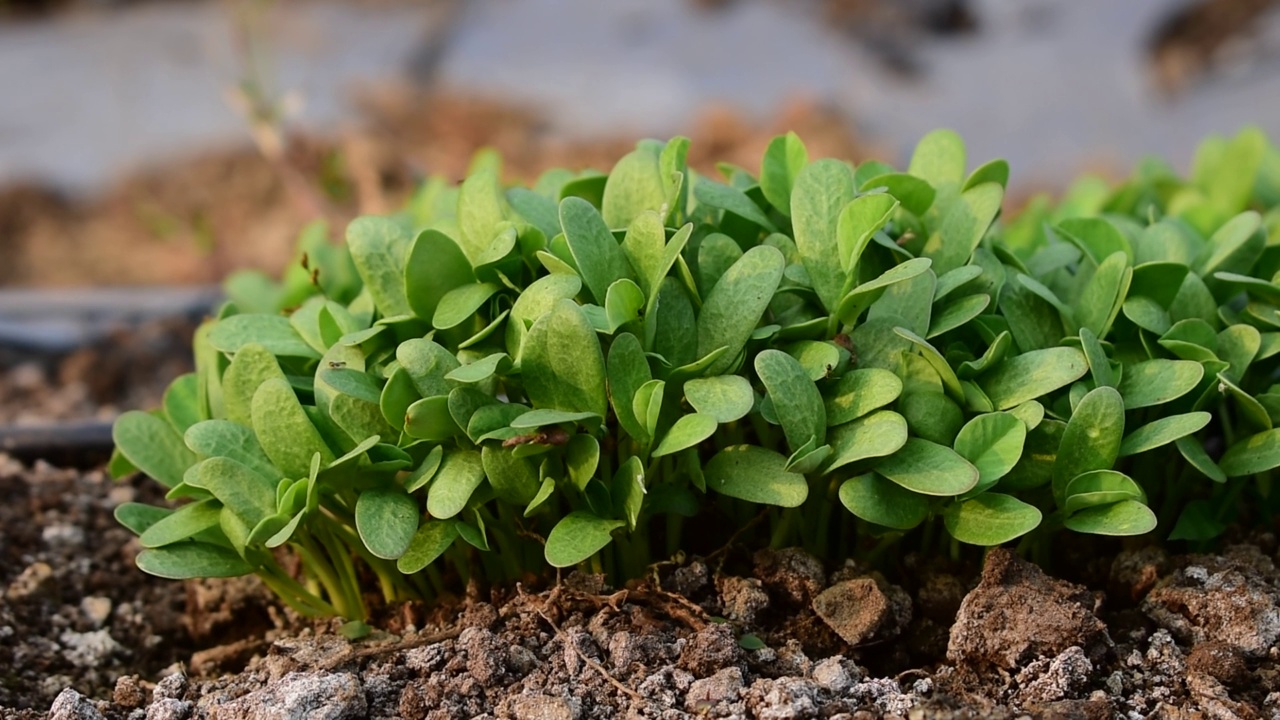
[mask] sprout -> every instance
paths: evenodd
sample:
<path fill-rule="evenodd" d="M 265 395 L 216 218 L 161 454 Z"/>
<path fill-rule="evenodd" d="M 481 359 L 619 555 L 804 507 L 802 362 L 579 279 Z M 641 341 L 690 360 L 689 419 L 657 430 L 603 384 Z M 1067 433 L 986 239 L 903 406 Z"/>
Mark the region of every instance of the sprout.
<path fill-rule="evenodd" d="M 299 262 L 280 285 L 247 273 L 228 280 L 229 301 L 195 336 L 196 371 L 175 381 L 158 411 L 125 413 L 116 424 L 115 476 L 141 471 L 167 487 L 176 509 L 123 504 L 116 517 L 140 536 L 139 568 L 169 578 L 256 575 L 299 613 L 365 619 L 368 584 L 389 601 L 436 596 L 455 577 L 507 581 L 541 569 L 586 564 L 619 577 L 639 576 L 653 560 L 690 550 L 685 538 L 800 544 L 832 560 L 866 537 L 934 552 L 1022 540 L 1043 552 L 1057 531 L 1136 536 L 1163 524 L 1177 539 L 1210 540 L 1249 508 L 1265 516 L 1276 508 L 1268 473 L 1280 465 L 1280 385 L 1273 385 L 1280 348 L 1280 259 L 1267 239 L 1278 219 L 1280 156 L 1251 130 L 1208 142 L 1190 182 L 1148 167 L 1107 196 L 1086 182 L 1055 207 L 1035 202 L 1010 224 L 998 221 L 1010 169 L 999 159 L 969 173 L 961 138 L 945 130 L 924 137 L 904 173 L 879 164 L 810 159 L 794 133 L 771 142 L 757 178 L 731 165 L 715 180 L 687 168 L 688 140 L 643 141 L 609 173 L 550 171 L 529 188 L 501 186 L 492 164 L 397 216 L 358 218 L 347 229 L 345 246 L 328 244 L 322 225 L 304 232 Z M 1221 158 L 1258 155 L 1248 178 Z"/>

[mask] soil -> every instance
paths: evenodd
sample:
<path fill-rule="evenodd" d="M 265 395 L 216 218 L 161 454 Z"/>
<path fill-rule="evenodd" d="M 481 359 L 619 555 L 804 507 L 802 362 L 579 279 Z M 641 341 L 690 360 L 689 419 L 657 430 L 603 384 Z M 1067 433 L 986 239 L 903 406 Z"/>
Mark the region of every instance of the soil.
<path fill-rule="evenodd" d="M 983 569 L 912 557 L 891 579 L 851 564 L 831 569 L 799 550 L 747 552 L 736 547 L 710 558 L 656 566 L 651 577 L 623 588 L 607 588 L 599 577 L 573 573 L 545 585 L 469 590 L 435 608 L 412 604 L 383 609 L 364 639 L 347 640 L 337 621 L 304 621 L 274 603 L 253 579 L 180 583 L 145 576 L 132 565 L 137 542 L 111 519 L 111 509 L 122 501 L 156 499 L 154 485 L 142 479 L 114 484 L 99 471 L 80 472 L 0 461 L 0 718 L 340 718 L 375 717 L 452 718 L 928 718 L 977 717 L 1114 718 L 1263 718 L 1280 716 L 1280 586 L 1275 537 L 1262 535 L 1213 555 L 1169 556 L 1156 547 L 1136 547 L 1074 568 L 1090 587 L 1050 576 L 1004 549 L 990 551 Z"/>
<path fill-rule="evenodd" d="M 192 369 L 190 346 L 196 323 L 186 318 L 167 318 L 116 327 L 95 342 L 65 354 L 37 355 L 25 350 L 0 346 L 0 426 L 21 427 L 70 420 L 92 420 L 109 421 L 125 410 L 154 408 L 160 406 L 165 388 L 175 377 Z"/>

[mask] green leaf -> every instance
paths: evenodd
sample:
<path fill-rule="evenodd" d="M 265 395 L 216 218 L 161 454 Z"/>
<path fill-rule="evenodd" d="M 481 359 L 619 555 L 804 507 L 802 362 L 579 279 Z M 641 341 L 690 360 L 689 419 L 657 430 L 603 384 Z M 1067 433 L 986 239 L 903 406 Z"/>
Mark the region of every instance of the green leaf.
<path fill-rule="evenodd" d="M 1006 282 L 999 297 L 998 306 L 1018 347 L 1025 353 L 1050 348 L 1058 344 L 1064 335 L 1062 315 L 1050 302 L 1031 290 L 1025 276 L 1017 275 L 1017 282 Z"/>
<path fill-rule="evenodd" d="M 1125 437 L 1120 448 L 1119 457 L 1134 455 L 1154 449 L 1195 433 L 1207 426 L 1213 417 L 1207 412 L 1198 411 L 1160 418 L 1138 428 Z"/>
<path fill-rule="evenodd" d="M 1075 348 L 1058 347 L 1032 351 L 1008 358 L 982 377 L 979 384 L 998 410 L 1006 410 L 1027 401 L 1041 397 L 1069 385 L 1082 377 L 1089 369 L 1083 352 Z"/>
<path fill-rule="evenodd" d="M 608 287 L 616 280 L 624 278 L 634 280 L 635 276 L 625 254 L 598 211 L 589 203 L 579 198 L 570 197 L 563 200 L 560 205 L 560 216 L 565 239 L 583 281 L 598 305 L 606 301 Z M 626 223 L 619 227 L 624 227 L 631 222 L 629 217 Z"/>
<path fill-rule="evenodd" d="M 605 304 L 605 312 L 611 334 L 626 324 L 640 319 L 642 311 L 646 305 L 646 298 L 640 287 L 634 282 L 628 279 L 619 279 L 609 286 Z"/>
<path fill-rule="evenodd" d="M 1228 272 L 1247 273 L 1252 267 L 1263 250 L 1266 241 L 1263 233 L 1258 232 L 1261 225 L 1261 218 L 1256 212 L 1248 211 L 1237 215 L 1219 228 L 1211 237 L 1196 263 L 1196 268 L 1200 277 L 1210 277 L 1219 272 Z"/>
<path fill-rule="evenodd" d="M 499 226 L 506 218 L 506 201 L 499 182 L 496 168 L 486 167 L 472 172 L 458 188 L 457 215 L 460 237 L 459 247 L 474 266 L 479 264 L 478 260 L 488 248 L 499 230 Z"/>
<path fill-rule="evenodd" d="M 645 144 L 641 144 L 633 151 L 622 157 L 614 166 L 605 185 L 601 205 L 604 221 L 608 228 L 626 228 L 645 211 L 659 211 L 668 200 L 667 189 L 664 185 L 666 180 L 662 172 L 659 152 Z"/>
<path fill-rule="evenodd" d="M 277 356 L 319 359 L 321 354 L 301 337 L 287 318 L 279 315 L 250 314 L 231 316 L 217 321 L 211 328 L 208 335 L 209 342 L 219 351 L 233 355 L 246 345 L 259 345 L 271 354 Z"/>
<path fill-rule="evenodd" d="M 442 346 L 429 339 L 411 339 L 400 344 L 396 351 L 396 358 L 402 368 L 407 371 L 419 395 L 425 398 L 448 394 L 454 386 L 445 380 L 444 376 L 461 366 L 455 356 Z"/>
<path fill-rule="evenodd" d="M 884 227 L 898 206 L 898 201 L 888 194 L 862 195 L 849 202 L 840 213 L 837 223 L 837 238 L 839 257 L 842 268 L 847 275 L 855 276 L 861 257 L 873 235 Z"/>
<path fill-rule="evenodd" d="M 1089 507 L 1107 505 L 1129 499 L 1145 502 L 1146 497 L 1141 487 L 1125 474 L 1111 470 L 1095 470 L 1078 475 L 1067 484 L 1064 494 L 1065 500 L 1063 510 L 1070 515 Z"/>
<path fill-rule="evenodd" d="M 932 272 L 926 271 L 887 286 L 881 297 L 872 304 L 867 315 L 869 321 L 882 317 L 897 317 L 901 319 L 901 325 L 918 336 L 923 336 L 929 332 L 933 298 L 936 286 L 936 275 Z"/>
<path fill-rule="evenodd" d="M 804 144 L 793 131 L 773 138 L 766 150 L 761 163 L 760 186 L 765 197 L 776 210 L 788 217 L 791 213 L 791 201 L 792 189 L 800 172 L 809 164 L 808 155 Z"/>
<path fill-rule="evenodd" d="M 883 187 L 888 194 L 900 202 L 903 208 L 921 218 L 933 204 L 936 194 L 933 186 L 926 181 L 912 174 L 904 173 L 888 173 L 875 176 L 863 182 L 859 190 L 862 194 Z"/>
<path fill-rule="evenodd" d="M 715 432 L 718 424 L 716 418 L 712 415 L 700 413 L 694 413 L 678 419 L 652 452 L 653 458 L 675 453 L 688 448 L 693 447 L 712 436 Z"/>
<path fill-rule="evenodd" d="M 891 455 L 901 449 L 908 441 L 908 425 L 903 416 L 891 411 L 879 411 L 831 429 L 829 441 L 833 448 L 832 457 L 825 471 L 830 472 L 842 466 L 863 460 Z"/>
<path fill-rule="evenodd" d="M 530 329 L 525 341 L 521 369 L 527 395 L 534 407 L 574 412 L 587 412 L 603 417 L 607 409 L 607 403 L 604 359 L 596 333 L 577 304 L 570 300 L 559 300 L 550 312 L 538 319 Z"/>
<path fill-rule="evenodd" d="M 964 392 L 955 373 L 942 355 L 930 344 L 925 340 L 906 328 L 899 327 L 894 330 L 899 336 L 903 337 L 913 343 L 921 353 L 924 359 L 941 380 L 942 386 L 952 398 L 958 401 L 964 401 Z"/>
<path fill-rule="evenodd" d="M 989 492 L 949 506 L 942 516 L 949 534 L 958 541 L 980 546 L 992 546 L 1004 544 L 1037 528 L 1043 518 L 1040 510 L 1009 495 Z"/>
<path fill-rule="evenodd" d="M 584 490 L 594 477 L 599 466 L 600 456 L 600 448 L 599 443 L 594 437 L 584 434 L 577 434 L 571 438 L 566 449 L 565 458 L 566 467 L 570 482 L 580 490 Z"/>
<path fill-rule="evenodd" d="M 1084 286 L 1076 303 L 1076 319 L 1082 328 L 1086 328 L 1099 337 L 1105 337 L 1119 312 L 1130 286 L 1133 271 L 1129 268 L 1129 257 L 1123 252 L 1114 252 L 1102 261 Z"/>
<path fill-rule="evenodd" d="M 471 384 L 480 383 L 496 375 L 504 375 L 508 373 L 512 366 L 511 358 L 505 353 L 494 353 L 469 364 L 461 366 L 445 375 L 445 379 L 456 382 Z"/>
<path fill-rule="evenodd" d="M 754 634 L 748 633 L 741 636 L 738 640 L 738 645 L 743 649 L 749 651 L 759 650 L 767 647 L 764 641 Z"/>
<path fill-rule="evenodd" d="M 230 549 L 202 542 L 184 542 L 160 548 L 143 550 L 136 558 L 136 565 L 146 573 L 168 579 L 180 580 L 184 579 L 238 577 L 253 572 L 255 568 Z"/>
<path fill-rule="evenodd" d="M 919 385 L 913 388 L 909 384 L 907 389 L 897 403 L 896 410 L 905 417 L 912 434 L 932 442 L 950 446 L 955 439 L 964 421 L 964 414 L 961 407 L 954 401 L 932 387 Z"/>
<path fill-rule="evenodd" d="M 1180 397 L 1194 389 L 1200 382 L 1204 374 L 1204 368 L 1200 363 L 1180 360 L 1153 359 L 1126 366 L 1118 388 L 1124 400 L 1124 408 L 1128 410 L 1162 404 Z"/>
<path fill-rule="evenodd" d="M 964 191 L 945 213 L 937 230 L 925 243 L 922 254 L 934 261 L 933 269 L 938 274 L 944 273 L 967 263 L 998 213 L 1003 199 L 1004 188 L 996 183 L 985 183 Z"/>
<path fill-rule="evenodd" d="M 625 521 L 602 518 L 585 511 L 574 511 L 560 520 L 548 535 L 545 550 L 545 558 L 550 565 L 558 568 L 571 567 L 589 558 L 607 546 L 612 540 L 612 531 L 625 525 Z"/>
<path fill-rule="evenodd" d="M 1209 456 L 1199 441 L 1192 437 L 1181 437 L 1174 442 L 1180 454 L 1198 471 L 1215 482 L 1226 483 L 1227 476 Z"/>
<path fill-rule="evenodd" d="M 436 442 L 447 440 L 455 436 L 460 430 L 449 409 L 449 397 L 443 395 L 420 399 L 408 407 L 404 420 L 404 432 L 412 438 Z"/>
<path fill-rule="evenodd" d="M 633 334 L 624 333 L 617 336 L 610 345 L 607 363 L 608 390 L 610 399 L 619 423 L 629 436 L 645 444 L 648 436 L 643 420 L 636 417 L 632 405 L 637 389 L 653 378 L 639 341 Z"/>
<path fill-rule="evenodd" d="M 180 484 L 187 469 L 198 460 L 185 444 L 183 438 L 169 422 L 154 414 L 137 411 L 127 411 L 118 418 L 112 428 L 112 439 L 116 446 L 132 465 L 167 488 L 171 488 Z"/>
<path fill-rule="evenodd" d="M 174 379 L 164 392 L 162 403 L 165 416 L 178 432 L 184 433 L 188 428 L 206 418 L 201 415 L 199 403 L 199 379 L 195 373 L 186 373 Z"/>
<path fill-rule="evenodd" d="M 274 483 L 282 477 L 281 473 L 264 452 L 253 430 L 238 423 L 219 419 L 200 422 L 188 429 L 183 438 L 188 448 L 201 457 L 206 458 L 221 456 L 230 458 L 250 468 L 266 479 Z"/>
<path fill-rule="evenodd" d="M 1096 387 L 1115 387 L 1116 384 L 1110 362 L 1097 336 L 1087 327 L 1081 327 L 1079 336 L 1089 369 Z"/>
<path fill-rule="evenodd" d="M 776 413 L 781 423 L 790 448 L 794 452 L 811 441 L 817 446 L 825 441 L 827 424 L 824 403 L 820 392 L 796 359 L 779 350 L 767 349 L 757 355 L 754 363 L 756 371 L 766 388 Z"/>
<path fill-rule="evenodd" d="M 707 462 L 704 469 L 707 487 L 721 494 L 754 503 L 786 507 L 799 507 L 808 496 L 808 485 L 803 475 L 785 470 L 787 458 L 776 452 L 760 447 L 748 445 L 729 446 L 720 451 Z"/>
<path fill-rule="evenodd" d="M 482 463 L 485 474 L 497 498 L 503 502 L 515 505 L 528 505 L 534 498 L 541 484 L 538 464 L 529 458 L 517 457 L 512 450 L 486 445 L 481 449 Z"/>
<path fill-rule="evenodd" d="M 1226 450 L 1218 464 L 1227 477 L 1239 477 L 1261 473 L 1280 466 L 1280 429 L 1264 431 L 1238 441 Z"/>
<path fill-rule="evenodd" d="M 379 404 L 382 392 L 382 388 L 375 379 L 364 371 L 351 368 L 343 368 L 321 367 L 318 372 L 317 376 L 320 381 L 339 393 L 347 395 L 374 404 Z"/>
<path fill-rule="evenodd" d="M 743 250 L 734 239 L 721 233 L 713 233 L 703 238 L 698 247 L 697 280 L 700 291 L 705 295 L 711 290 L 719 279 L 743 254 Z"/>
<path fill-rule="evenodd" d="M 206 500 L 180 506 L 177 510 L 158 519 L 139 534 L 139 541 L 143 548 L 157 548 L 188 539 L 206 530 L 218 526 L 222 503 L 212 500 Z"/>
<path fill-rule="evenodd" d="M 434 328 L 441 330 L 453 328 L 473 319 L 481 307 L 503 288 L 497 283 L 472 283 L 459 286 L 447 292 L 440 298 L 435 312 L 431 319 Z"/>
<path fill-rule="evenodd" d="M 645 468 L 639 457 L 634 455 L 620 465 L 611 482 L 610 491 L 612 498 L 614 515 L 626 518 L 629 531 L 635 531 L 647 492 L 645 485 Z"/>
<path fill-rule="evenodd" d="M 746 378 L 738 375 L 728 375 L 703 378 L 696 378 L 689 381 L 684 385 L 685 398 L 698 413 L 712 417 L 719 423 L 730 423 L 741 419 L 749 414 L 754 404 L 754 396 L 750 383 Z"/>
<path fill-rule="evenodd" d="M 667 243 L 662 220 L 656 212 L 642 212 L 635 217 L 628 229 L 621 246 L 623 251 L 638 279 L 639 285 L 646 297 L 654 297 L 663 277 L 670 271 L 670 265 L 665 262 L 666 252 L 665 247 Z M 672 264 L 676 258 L 671 257 Z"/>
<path fill-rule="evenodd" d="M 133 502 L 126 502 L 117 506 L 113 512 L 114 518 L 123 526 L 138 535 L 142 534 L 161 520 L 174 512 L 169 509 Z"/>
<path fill-rule="evenodd" d="M 413 311 L 406 294 L 405 277 L 406 260 L 411 249 L 411 239 L 403 226 L 389 218 L 367 216 L 354 219 L 348 226 L 346 234 L 347 245 L 356 268 L 379 313 L 384 317 L 411 315 Z M 273 354 L 283 355 L 267 343 L 263 343 Z"/>
<path fill-rule="evenodd" d="M 228 510 L 232 512 L 250 528 L 276 512 L 276 487 L 273 482 L 240 463 L 225 457 L 215 457 L 204 461 L 198 467 L 197 478 L 189 482 L 207 490 Z"/>
<path fill-rule="evenodd" d="M 224 409 L 228 419 L 247 426 L 252 424 L 252 400 L 259 386 L 267 380 L 285 378 L 275 357 L 260 344 L 251 343 L 241 347 L 223 374 L 222 381 Z"/>
<path fill-rule="evenodd" d="M 952 183 L 961 183 L 965 178 L 966 152 L 964 141 L 957 132 L 947 129 L 939 129 L 926 134 L 917 144 L 909 164 L 908 172 L 912 175 L 922 178 L 935 186 Z"/>
<path fill-rule="evenodd" d="M 824 403 L 828 425 L 834 427 L 851 421 L 863 416 L 896 400 L 902 392 L 903 384 L 900 378 L 892 372 L 876 368 L 863 368 L 847 373 L 839 379 L 832 390 L 828 391 Z"/>
<path fill-rule="evenodd" d="M 842 298 L 836 310 L 836 315 L 843 323 L 853 325 L 863 311 L 881 299 L 891 286 L 914 279 L 929 270 L 932 261 L 926 258 L 914 258 L 887 270 L 876 279 L 859 285 Z M 870 317 L 867 322 L 878 319 Z M 894 324 L 902 325 L 903 320 Z"/>
<path fill-rule="evenodd" d="M 458 536 L 457 524 L 453 521 L 425 520 L 418 528 L 406 550 L 397 560 L 397 568 L 402 574 L 411 575 L 425 568 L 437 559 L 451 546 Z"/>
<path fill-rule="evenodd" d="M 961 363 L 957 369 L 957 376 L 963 380 L 972 380 L 1002 362 L 1012 345 L 1012 335 L 1007 331 L 1001 331 L 991 342 L 980 358 L 973 360 L 967 360 Z"/>
<path fill-rule="evenodd" d="M 307 475 L 313 453 L 319 452 L 324 462 L 331 462 L 335 456 L 307 415 L 287 381 L 280 379 L 272 379 L 261 384 L 254 396 L 252 406 L 253 429 L 263 450 L 280 472 L 289 477 L 302 477 Z"/>
<path fill-rule="evenodd" d="M 777 228 L 759 207 L 741 190 L 711 180 L 705 177 L 700 177 L 693 187 L 694 195 L 699 203 L 732 213 L 757 225 L 769 232 L 776 232 Z"/>
<path fill-rule="evenodd" d="M 840 262 L 833 262 L 833 258 L 839 258 L 838 223 L 841 212 L 855 196 L 854 174 L 849 166 L 836 160 L 824 159 L 808 164 L 796 177 L 791 196 L 791 215 L 796 246 L 803 264 L 822 304 L 829 313 L 834 312 L 844 291 L 846 277 Z"/>
<path fill-rule="evenodd" d="M 933 338 L 963 326 L 981 314 L 991 304 L 991 296 L 984 294 L 976 294 L 963 297 L 956 301 L 947 303 L 931 320 L 928 331 L 928 339 Z"/>
<path fill-rule="evenodd" d="M 1114 536 L 1133 536 L 1145 534 L 1155 529 L 1157 522 L 1155 514 L 1145 505 L 1135 500 L 1126 500 L 1112 504 L 1088 508 L 1068 517 L 1063 524 L 1069 529 L 1081 533 Z"/>
<path fill-rule="evenodd" d="M 1053 474 L 1053 488 L 1060 505 L 1068 483 L 1077 476 L 1087 472 L 1112 468 L 1119 454 L 1125 426 L 1124 403 L 1119 392 L 1110 387 L 1101 387 L 1088 392 L 1074 410 L 1061 438 Z"/>
<path fill-rule="evenodd" d="M 786 261 L 781 252 L 770 246 L 757 246 L 749 250 L 726 272 L 708 295 L 697 318 L 697 357 L 703 357 L 722 347 L 728 348 L 720 360 L 707 369 L 706 375 L 719 375 L 728 369 L 745 346 L 768 306 L 781 280 Z"/>
<path fill-rule="evenodd" d="M 972 172 L 965 181 L 962 190 L 966 190 L 984 183 L 993 182 L 998 184 L 1002 187 L 1007 187 L 1010 172 L 1008 162 L 1002 159 L 995 159 L 984 164 Z"/>
<path fill-rule="evenodd" d="M 428 487 L 427 510 L 432 517 L 439 519 L 452 518 L 462 511 L 476 489 L 485 480 L 485 476 L 481 453 L 475 450 L 461 449 L 454 449 L 446 452 L 438 472 Z"/>
<path fill-rule="evenodd" d="M 918 438 L 909 438 L 901 450 L 876 465 L 876 472 L 907 489 L 924 495 L 941 496 L 953 496 L 965 493 L 974 488 L 980 479 L 978 469 L 950 448 Z"/>
<path fill-rule="evenodd" d="M 1022 455 L 1027 432 L 1026 425 L 1015 415 L 1004 411 L 976 416 L 962 427 L 954 442 L 955 451 L 975 466 L 979 472 L 978 488 L 990 488 L 1013 468 Z"/>
<path fill-rule="evenodd" d="M 929 504 L 926 497 L 908 490 L 874 473 L 855 476 L 841 484 L 838 493 L 840 501 L 849 512 L 862 519 L 875 524 L 899 530 L 909 530 L 917 526 L 927 518 L 929 511 Z"/>
<path fill-rule="evenodd" d="M 387 489 L 368 489 L 359 494 L 355 509 L 355 521 L 358 533 L 365 546 L 374 556 L 388 560 L 395 560 L 403 556 L 410 546 L 418 529 L 419 511 L 417 502 L 402 488 Z"/>
<path fill-rule="evenodd" d="M 443 446 L 435 445 L 424 459 L 404 480 L 404 488 L 406 492 L 413 493 L 426 486 L 434 477 L 442 462 L 443 456 Z"/>
<path fill-rule="evenodd" d="M 1057 234 L 1078 247 L 1096 264 L 1100 264 L 1108 257 L 1116 252 L 1123 252 L 1131 261 L 1134 255 L 1126 238 L 1113 223 L 1102 217 L 1073 217 L 1062 221 L 1056 228 Z"/>
<path fill-rule="evenodd" d="M 644 343 L 647 348 L 665 360 L 667 365 L 679 367 L 698 361 L 698 333 L 689 332 L 688 328 L 697 325 L 693 304 L 686 286 L 680 280 L 668 276 L 661 284 L 657 295 L 650 303 L 644 329 Z"/>
<path fill-rule="evenodd" d="M 472 267 L 466 255 L 453 239 L 439 231 L 429 229 L 422 232 L 414 242 L 407 259 L 405 270 L 405 285 L 408 290 L 407 300 L 414 313 L 421 319 L 429 320 L 433 317 L 442 298 L 453 289 L 474 283 L 475 279 Z"/>

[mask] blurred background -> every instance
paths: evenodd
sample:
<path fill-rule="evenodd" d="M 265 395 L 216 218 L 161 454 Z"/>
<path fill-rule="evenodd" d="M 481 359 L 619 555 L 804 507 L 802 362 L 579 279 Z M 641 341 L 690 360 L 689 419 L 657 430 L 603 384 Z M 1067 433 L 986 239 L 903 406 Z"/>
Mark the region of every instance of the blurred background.
<path fill-rule="evenodd" d="M 394 209 L 428 174 L 460 179 L 474 151 L 491 146 L 503 153 L 508 180 L 526 179 L 551 166 L 608 168 L 641 137 L 691 136 L 695 168 L 724 159 L 754 169 L 771 135 L 795 129 L 816 155 L 904 162 L 918 137 L 937 126 L 957 129 L 969 143 L 971 166 L 1000 155 L 1013 166 L 1009 213 L 1038 191 L 1059 192 L 1080 172 L 1118 180 L 1143 155 L 1158 154 L 1185 170 L 1200 138 L 1254 124 L 1280 138 L 1280 0 L 0 0 L 0 372 L 0 424 L 37 424 L 53 418 L 108 418 L 123 407 L 154 405 L 166 380 L 184 367 L 190 322 L 212 303 L 219 279 L 240 266 L 277 271 L 289 260 L 299 231 L 312 219 L 327 218 L 335 235 L 356 214 Z"/>

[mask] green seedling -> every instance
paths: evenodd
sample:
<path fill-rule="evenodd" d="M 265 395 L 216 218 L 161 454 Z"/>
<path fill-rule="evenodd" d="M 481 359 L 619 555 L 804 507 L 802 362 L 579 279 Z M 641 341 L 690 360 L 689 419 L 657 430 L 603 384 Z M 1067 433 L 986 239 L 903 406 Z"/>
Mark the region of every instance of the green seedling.
<path fill-rule="evenodd" d="M 1016 541 L 1044 551 L 1058 531 L 1126 536 L 1157 531 L 1196 543 L 1277 509 L 1270 473 L 1280 465 L 1280 253 L 1269 239 L 1280 224 L 1280 155 L 1251 130 L 1203 146 L 1190 181 L 1148 166 L 1109 194 L 1086 182 L 1055 207 L 1042 202 L 1010 223 L 999 218 L 1010 169 L 999 160 L 970 171 L 963 142 L 947 130 L 923 138 L 904 173 L 882 164 L 811 158 L 795 134 L 774 139 L 755 178 L 735 166 L 721 178 L 700 176 L 685 165 L 688 140 L 642 141 L 608 173 L 550 171 L 529 187 L 504 187 L 491 160 L 457 187 L 433 179 L 398 216 L 357 218 L 336 246 L 318 225 L 304 232 L 297 262 L 279 284 L 249 273 L 230 278 L 227 302 L 195 336 L 196 371 L 177 380 L 156 412 L 126 412 L 115 425 L 115 476 L 141 471 L 168 488 L 173 507 L 120 506 L 117 518 L 141 537 L 140 568 L 167 578 L 257 575 L 299 613 L 364 620 L 371 589 L 388 601 L 434 597 L 459 580 L 512 581 L 547 567 L 585 566 L 620 578 L 640 576 L 653 561 L 687 550 L 686 539 L 801 545 L 832 561 L 867 547 L 876 558 L 895 545 L 944 552 Z"/>

